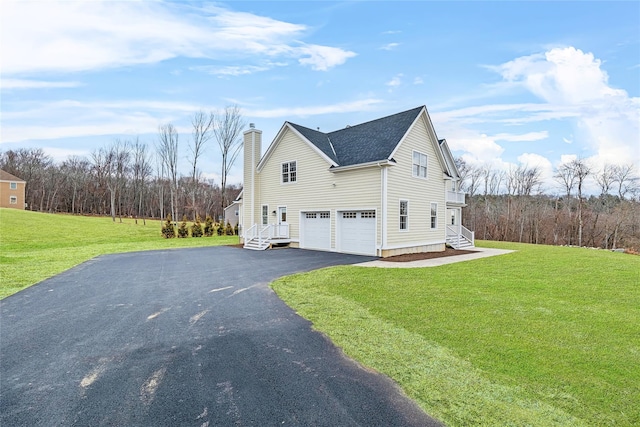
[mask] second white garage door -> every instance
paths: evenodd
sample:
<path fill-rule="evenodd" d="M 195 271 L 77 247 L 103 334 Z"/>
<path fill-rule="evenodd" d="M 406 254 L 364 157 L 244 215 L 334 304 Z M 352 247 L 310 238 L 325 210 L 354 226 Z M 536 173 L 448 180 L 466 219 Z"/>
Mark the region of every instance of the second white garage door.
<path fill-rule="evenodd" d="M 376 214 L 374 210 L 368 211 L 342 211 L 338 212 L 339 252 L 367 255 L 376 255 Z"/>
<path fill-rule="evenodd" d="M 302 222 L 301 238 L 300 247 L 308 249 L 331 250 L 331 233 L 330 212 L 320 211 L 322 212 L 303 212 L 301 220 Z"/>

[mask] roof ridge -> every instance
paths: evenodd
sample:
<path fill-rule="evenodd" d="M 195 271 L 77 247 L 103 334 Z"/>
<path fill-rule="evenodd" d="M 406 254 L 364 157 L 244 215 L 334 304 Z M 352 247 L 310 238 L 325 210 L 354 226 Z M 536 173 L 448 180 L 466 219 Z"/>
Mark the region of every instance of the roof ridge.
<path fill-rule="evenodd" d="M 424 105 L 416 107 L 400 112 L 392 114 L 382 117 L 374 119 L 354 125 L 348 125 L 347 127 L 330 132 L 327 135 L 334 133 L 343 131 L 347 129 L 352 129 L 361 126 L 371 124 L 371 123 L 391 118 L 395 116 L 401 115 L 416 110 L 421 110 L 426 107 Z"/>

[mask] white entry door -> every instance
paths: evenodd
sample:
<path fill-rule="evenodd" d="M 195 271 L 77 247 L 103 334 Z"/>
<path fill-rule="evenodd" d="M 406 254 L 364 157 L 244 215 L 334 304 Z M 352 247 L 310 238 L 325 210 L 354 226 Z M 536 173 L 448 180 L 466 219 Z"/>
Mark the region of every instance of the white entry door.
<path fill-rule="evenodd" d="M 342 211 L 338 212 L 338 231 L 339 251 L 341 252 L 365 255 L 376 255 L 376 212 L 372 210 L 366 211 Z"/>
<path fill-rule="evenodd" d="M 306 249 L 329 250 L 331 249 L 331 216 L 329 211 L 321 211 L 317 212 L 303 212 L 301 215 L 301 236 L 300 247 Z"/>

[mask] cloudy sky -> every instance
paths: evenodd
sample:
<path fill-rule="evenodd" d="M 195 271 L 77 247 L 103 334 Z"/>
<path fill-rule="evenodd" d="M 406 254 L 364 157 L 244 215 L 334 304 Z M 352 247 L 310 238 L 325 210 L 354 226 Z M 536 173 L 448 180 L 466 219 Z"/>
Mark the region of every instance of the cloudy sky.
<path fill-rule="evenodd" d="M 595 167 L 604 163 L 640 163 L 640 2 L 416 2 L 288 2 L 52 1 L 2 1 L 1 10 L 1 117 L 0 150 L 39 146 L 59 161 L 70 155 L 84 155 L 117 139 L 138 138 L 152 147 L 156 143 L 158 125 L 170 122 L 178 127 L 185 165 L 190 135 L 189 118 L 196 110 L 218 110 L 237 103 L 247 120 L 263 131 L 264 151 L 285 120 L 327 132 L 426 104 L 439 138 L 446 138 L 455 154 L 471 163 L 503 168 L 520 164 L 542 167 L 547 178 L 560 163 L 578 157 L 590 160 Z M 216 179 L 220 170 L 213 144 L 200 166 L 205 176 Z M 236 167 L 231 182 L 240 182 L 241 171 Z"/>

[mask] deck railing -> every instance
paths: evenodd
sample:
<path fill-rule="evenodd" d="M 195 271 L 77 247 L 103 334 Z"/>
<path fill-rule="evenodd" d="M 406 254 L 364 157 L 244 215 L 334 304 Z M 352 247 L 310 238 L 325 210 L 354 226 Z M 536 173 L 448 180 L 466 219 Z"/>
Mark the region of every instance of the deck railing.
<path fill-rule="evenodd" d="M 452 191 L 448 190 L 446 193 L 446 201 L 448 202 L 465 204 L 465 198 L 466 194 L 463 192 Z"/>

